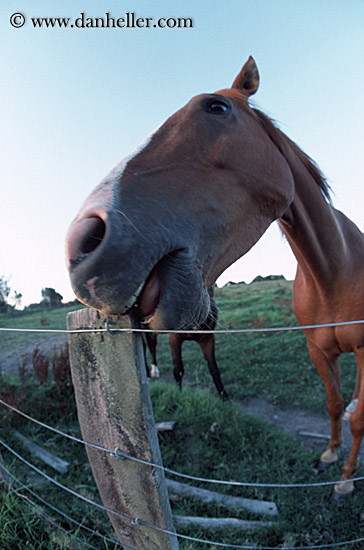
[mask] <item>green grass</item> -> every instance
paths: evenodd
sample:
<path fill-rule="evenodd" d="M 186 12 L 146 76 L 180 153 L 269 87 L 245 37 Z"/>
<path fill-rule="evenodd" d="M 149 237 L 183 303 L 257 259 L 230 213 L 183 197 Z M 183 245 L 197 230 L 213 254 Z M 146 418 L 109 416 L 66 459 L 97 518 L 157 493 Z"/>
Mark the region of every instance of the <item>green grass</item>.
<path fill-rule="evenodd" d="M 177 420 L 176 429 L 171 433 L 162 433 L 159 437 L 164 465 L 174 470 L 201 477 L 265 483 L 305 483 L 340 478 L 342 461 L 318 478 L 313 472 L 319 453 L 309 449 L 268 422 L 244 414 L 233 401 L 254 397 L 261 397 L 282 406 L 293 406 L 324 413 L 326 405 L 324 386 L 309 359 L 303 334 L 299 330 L 294 332 L 227 335 L 217 335 L 216 353 L 223 380 L 233 402 L 224 403 L 218 398 L 203 357 L 196 342 L 186 342 L 182 351 L 186 370 L 184 389 L 180 391 L 173 385 L 155 381 L 150 387 L 156 420 Z M 184 535 L 234 544 L 283 547 L 328 544 L 364 537 L 364 522 L 362 517 L 363 485 L 358 483 L 351 501 L 330 504 L 331 487 L 288 489 L 220 487 L 201 486 L 233 495 L 274 501 L 280 511 L 274 527 L 242 533 L 230 529 L 210 531 L 179 529 Z M 99 498 L 84 448 L 0 408 L 0 436 L 20 454 L 57 480 L 90 498 Z M 44 516 L 44 512 L 66 529 L 98 548 L 111 549 L 113 545 L 89 535 L 44 506 L 24 490 L 7 489 L 0 482 L 0 550 L 31 549 L 77 549 L 85 546 L 59 532 Z M 286 326 L 296 324 L 291 307 L 291 282 L 273 281 L 248 285 L 240 284 L 216 290 L 216 298 L 219 309 L 219 328 Z M 16 379 L 3 376 L 0 380 L 0 395 L 34 417 L 75 435 L 80 435 L 72 389 L 66 385 L 61 388 L 51 380 L 41 386 L 31 375 Z M 26 467 L 5 450 L 0 448 L 3 458 L 13 474 L 43 498 L 81 523 L 111 538 L 115 536 L 103 513 L 69 496 L 30 474 Z M 193 499 L 172 500 L 173 514 L 263 520 L 241 509 L 231 509 L 215 504 L 203 504 Z M 52 328 L 64 328 L 67 308 L 52 311 L 35 312 L 11 317 L 0 316 L 0 326 Z M 72 463 L 69 475 L 56 474 L 30 454 L 12 434 L 11 428 L 16 428 L 43 447 Z M 159 337 L 158 359 L 163 378 L 170 380 L 172 370 L 167 338 Z M 342 361 L 344 397 L 348 401 L 353 390 L 356 371 L 349 356 Z M 219 548 L 181 540 L 180 550 L 198 550 Z M 364 547 L 361 543 L 341 546 L 345 550 L 358 550 Z M 29 499 L 25 501 L 18 496 L 19 492 Z M 361 467 L 357 475 L 364 475 Z"/>
<path fill-rule="evenodd" d="M 319 454 L 308 449 L 267 422 L 244 414 L 232 404 L 226 404 L 204 391 L 190 389 L 179 392 L 175 387 L 157 383 L 152 385 L 151 392 L 156 419 L 161 420 L 167 418 L 177 420 L 177 427 L 174 433 L 159 436 L 164 465 L 196 476 L 263 483 L 306 483 L 319 481 L 312 471 Z M 230 530 L 208 533 L 194 529 L 183 531 L 186 535 L 233 544 L 259 544 L 263 546 L 328 544 L 364 536 L 364 529 L 360 513 L 363 490 L 359 485 L 351 501 L 330 506 L 330 496 L 332 491 L 330 487 L 291 489 L 219 487 L 219 491 L 238 496 L 274 501 L 279 508 L 279 516 L 274 527 L 244 534 Z M 190 498 L 173 505 L 173 513 L 181 515 L 203 515 L 213 517 L 234 517 L 257 520 L 263 519 L 241 510 L 229 510 L 218 504 L 202 505 Z M 323 480 L 334 480 L 341 476 L 339 464 L 326 473 Z M 207 546 L 182 542 L 181 549 L 201 549 Z"/>
<path fill-rule="evenodd" d="M 81 304 L 72 304 L 53 309 L 47 309 L 16 311 L 6 314 L 0 313 L 0 328 L 31 329 L 47 329 L 66 330 L 66 317 L 68 312 L 74 311 L 83 307 Z M 28 333 L 6 332 L 0 331 L 0 351 L 12 345 L 24 342 L 31 342 L 34 337 L 34 333 Z M 51 336 L 51 334 L 44 334 L 44 337 Z"/>
<path fill-rule="evenodd" d="M 164 465 L 174 470 L 200 477 L 264 483 L 302 483 L 337 479 L 340 475 L 340 465 L 335 466 L 318 479 L 312 471 L 319 455 L 285 434 L 270 423 L 244 414 L 233 403 L 225 403 L 205 390 L 188 388 L 180 391 L 173 385 L 157 382 L 151 385 L 151 394 L 156 420 L 175 420 L 177 424 L 173 433 L 160 433 L 160 443 Z M 217 487 L 200 483 L 200 486 L 237 496 L 274 501 L 280 510 L 274 526 L 244 533 L 228 529 L 207 532 L 201 529 L 178 529 L 179 534 L 231 544 L 257 544 L 263 546 L 329 544 L 340 541 L 351 540 L 364 534 L 361 512 L 364 490 L 359 483 L 351 501 L 330 505 L 331 487 L 292 489 Z M 27 548 L 82 548 L 68 537 L 57 547 L 61 534 L 40 514 L 41 510 L 71 533 L 75 526 L 41 504 L 35 507 L 21 501 L 14 492 L 3 489 L 1 493 L 0 534 L 0 549 Z M 83 447 L 37 426 L 15 418 L 12 423 L 48 450 L 71 462 L 72 466 L 68 475 L 56 474 L 28 452 L 8 430 L 0 429 L 1 437 L 20 454 L 57 480 L 91 499 L 97 498 L 97 492 Z M 34 477 L 6 451 L 2 449 L 2 454 L 12 473 L 46 500 L 77 520 L 111 538 L 115 537 L 102 513 Z M 218 504 L 204 504 L 191 498 L 172 500 L 173 514 L 213 517 L 233 517 L 252 520 L 271 520 L 240 509 L 231 509 Z M 100 549 L 112 547 L 80 530 L 77 535 Z M 75 418 L 67 417 L 61 428 L 78 436 L 79 430 Z M 180 550 L 201 550 L 207 547 L 203 544 L 180 540 Z M 42 400 L 49 403 L 54 397 L 51 390 L 42 389 Z M 36 501 L 30 494 L 29 498 L 35 505 Z M 27 495 L 26 490 L 19 490 L 21 494 Z"/>
<path fill-rule="evenodd" d="M 1 548 L 4 550 L 16 549 L 15 541 L 19 541 L 20 545 L 18 548 L 25 548 L 25 541 L 28 541 L 26 548 L 37 550 L 45 548 L 49 549 L 56 548 L 56 545 L 46 543 L 46 545 L 38 538 L 44 528 L 44 524 L 34 508 L 26 505 L 24 501 L 19 498 L 16 494 L 10 492 L 8 493 L 2 492 L 1 496 L 0 507 Z M 20 541 L 24 541 L 24 547 L 22 542 Z"/>

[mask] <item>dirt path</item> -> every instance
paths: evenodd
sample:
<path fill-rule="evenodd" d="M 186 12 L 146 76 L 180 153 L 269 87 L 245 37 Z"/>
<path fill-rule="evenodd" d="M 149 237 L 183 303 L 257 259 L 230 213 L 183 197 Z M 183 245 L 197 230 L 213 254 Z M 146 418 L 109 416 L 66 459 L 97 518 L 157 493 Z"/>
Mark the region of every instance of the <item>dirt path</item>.
<path fill-rule="evenodd" d="M 285 432 L 294 437 L 298 438 L 311 448 L 316 450 L 323 451 L 327 446 L 330 433 L 330 422 L 328 413 L 321 415 L 315 415 L 306 411 L 294 408 L 281 408 L 259 398 L 254 398 L 236 403 L 245 412 L 265 419 L 280 427 Z M 352 439 L 350 431 L 350 422 L 343 421 L 343 430 L 344 442 L 340 448 L 339 455 L 341 459 L 347 457 L 351 447 Z M 327 437 L 318 438 L 300 435 L 300 432 L 308 432 L 322 435 Z M 364 461 L 364 449 L 362 445 L 359 455 L 359 462 Z"/>
<path fill-rule="evenodd" d="M 59 334 L 55 336 L 40 337 L 32 336 L 31 342 L 26 341 L 7 346 L 1 346 L 0 353 L 0 365 L 2 373 L 15 374 L 19 373 L 18 372 L 19 367 L 25 359 L 30 367 L 29 362 L 35 347 L 37 347 L 46 355 L 51 354 L 54 350 L 56 348 L 62 347 L 67 341 L 67 334 Z"/>

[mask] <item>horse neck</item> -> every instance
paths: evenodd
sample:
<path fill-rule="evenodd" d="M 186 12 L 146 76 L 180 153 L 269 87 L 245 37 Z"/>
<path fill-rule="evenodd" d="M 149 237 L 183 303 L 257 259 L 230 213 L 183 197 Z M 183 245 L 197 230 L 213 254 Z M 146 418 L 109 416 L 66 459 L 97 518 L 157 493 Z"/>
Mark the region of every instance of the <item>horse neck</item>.
<path fill-rule="evenodd" d="M 295 187 L 295 198 L 280 220 L 280 226 L 288 241 L 298 263 L 298 269 L 305 278 L 315 282 L 320 286 L 328 289 L 332 288 L 344 270 L 347 257 L 347 246 L 337 212 L 326 199 L 314 178 L 301 159 L 292 151 L 288 159 L 294 179 Z"/>

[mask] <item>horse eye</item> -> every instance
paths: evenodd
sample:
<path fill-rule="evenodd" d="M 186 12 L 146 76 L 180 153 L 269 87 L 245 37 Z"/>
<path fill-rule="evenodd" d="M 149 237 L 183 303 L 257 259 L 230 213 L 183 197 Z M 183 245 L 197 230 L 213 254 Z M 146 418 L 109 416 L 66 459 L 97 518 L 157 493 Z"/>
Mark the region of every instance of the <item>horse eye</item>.
<path fill-rule="evenodd" d="M 213 113 L 216 114 L 222 114 L 228 111 L 230 107 L 228 103 L 222 100 L 213 99 L 208 102 L 207 107 L 207 112 Z"/>

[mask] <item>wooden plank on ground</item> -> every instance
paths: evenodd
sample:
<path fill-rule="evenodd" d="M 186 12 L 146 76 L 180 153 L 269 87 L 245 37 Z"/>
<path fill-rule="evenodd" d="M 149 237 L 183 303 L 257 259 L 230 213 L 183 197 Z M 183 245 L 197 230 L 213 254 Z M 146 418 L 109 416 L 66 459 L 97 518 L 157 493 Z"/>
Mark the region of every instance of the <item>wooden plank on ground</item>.
<path fill-rule="evenodd" d="M 68 473 L 69 462 L 65 461 L 51 453 L 32 441 L 28 438 L 16 430 L 14 430 L 13 433 L 17 439 L 18 439 L 36 456 L 45 463 L 51 467 L 58 472 L 64 474 Z"/>
<path fill-rule="evenodd" d="M 193 526 L 207 529 L 226 528 L 226 527 L 239 529 L 240 530 L 250 530 L 265 527 L 269 527 L 276 524 L 274 522 L 252 521 L 246 520 L 242 520 L 235 518 L 212 518 L 189 516 L 174 516 L 175 523 L 180 527 L 189 527 Z"/>
<path fill-rule="evenodd" d="M 311 438 L 318 439 L 330 440 L 331 436 L 328 434 L 322 434 L 314 432 L 303 431 L 299 431 L 298 433 L 300 436 L 307 437 Z"/>
<path fill-rule="evenodd" d="M 169 479 L 166 479 L 167 486 L 170 491 L 181 496 L 190 497 L 194 497 L 206 503 L 214 501 L 219 503 L 227 507 L 243 508 L 257 514 L 265 514 L 275 516 L 278 514 L 277 505 L 273 502 L 250 499 L 223 494 L 205 489 L 196 487 Z"/>

